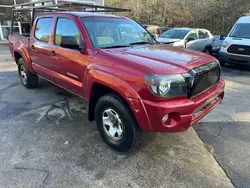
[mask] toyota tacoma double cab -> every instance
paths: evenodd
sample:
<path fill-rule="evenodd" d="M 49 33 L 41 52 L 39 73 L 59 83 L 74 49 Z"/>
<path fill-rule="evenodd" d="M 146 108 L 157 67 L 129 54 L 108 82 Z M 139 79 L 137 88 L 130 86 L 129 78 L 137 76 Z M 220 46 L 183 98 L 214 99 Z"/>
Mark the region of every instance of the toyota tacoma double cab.
<path fill-rule="evenodd" d="M 37 88 L 39 76 L 70 92 L 88 101 L 88 119 L 91 121 L 95 120 L 100 133 L 106 143 L 117 150 L 122 151 L 127 151 L 138 144 L 141 132 L 176 132 L 185 131 L 211 111 L 223 100 L 225 83 L 220 76 L 220 66 L 218 61 L 207 54 L 160 44 L 138 23 L 128 18 L 105 14 L 97 14 L 85 12 L 54 12 L 41 15 L 35 19 L 29 37 L 9 35 L 11 53 L 18 67 L 18 71 L 21 82 L 26 88 Z"/>

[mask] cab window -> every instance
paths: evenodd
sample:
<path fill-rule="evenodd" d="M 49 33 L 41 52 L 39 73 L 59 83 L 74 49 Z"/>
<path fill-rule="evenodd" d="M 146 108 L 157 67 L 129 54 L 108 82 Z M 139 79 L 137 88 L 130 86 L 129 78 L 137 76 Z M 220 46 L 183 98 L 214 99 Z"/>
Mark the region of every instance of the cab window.
<path fill-rule="evenodd" d="M 209 36 L 208 32 L 203 30 L 199 30 L 198 34 L 199 32 L 199 39 L 204 39 L 209 38 Z"/>
<path fill-rule="evenodd" d="M 40 18 L 37 22 L 35 30 L 35 38 L 41 41 L 49 43 L 52 31 L 52 28 L 53 18 Z"/>
<path fill-rule="evenodd" d="M 59 18 L 57 22 L 55 36 L 55 43 L 56 45 L 60 45 L 61 44 L 61 40 L 62 36 L 74 36 L 77 40 L 78 44 L 80 45 L 82 42 L 81 38 L 80 33 L 76 25 L 73 20 L 66 18 Z"/>
<path fill-rule="evenodd" d="M 191 38 L 195 40 L 198 38 L 197 33 L 197 31 L 195 30 L 194 30 L 190 31 L 190 32 L 187 37 L 187 38 Z"/>

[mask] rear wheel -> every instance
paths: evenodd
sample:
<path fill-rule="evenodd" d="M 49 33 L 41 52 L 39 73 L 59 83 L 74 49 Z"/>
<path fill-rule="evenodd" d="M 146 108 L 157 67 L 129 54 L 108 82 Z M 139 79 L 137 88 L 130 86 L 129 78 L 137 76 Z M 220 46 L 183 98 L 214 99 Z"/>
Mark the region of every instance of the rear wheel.
<path fill-rule="evenodd" d="M 21 57 L 18 61 L 18 67 L 19 79 L 20 77 L 21 82 L 25 87 L 29 89 L 34 88 L 36 88 L 38 85 L 38 76 L 30 72 L 27 67 L 23 59 Z"/>
<path fill-rule="evenodd" d="M 117 95 L 113 94 L 107 94 L 99 99 L 96 105 L 95 111 L 95 115 L 97 126 L 102 137 L 107 144 L 113 148 L 119 151 L 126 151 L 131 149 L 138 145 L 140 136 L 140 130 L 134 117 L 134 115 L 127 104 L 123 100 L 122 98 Z"/>

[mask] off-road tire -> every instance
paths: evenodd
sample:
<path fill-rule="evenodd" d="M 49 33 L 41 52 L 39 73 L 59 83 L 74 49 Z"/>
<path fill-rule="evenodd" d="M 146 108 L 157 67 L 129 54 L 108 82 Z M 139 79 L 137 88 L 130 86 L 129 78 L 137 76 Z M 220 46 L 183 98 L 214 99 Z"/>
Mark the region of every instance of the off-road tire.
<path fill-rule="evenodd" d="M 115 94 L 111 93 L 100 97 L 100 98 L 97 103 L 95 109 L 95 117 L 97 126 L 100 133 L 103 139 L 108 145 L 117 150 L 123 152 L 130 150 L 134 148 L 139 144 L 140 136 L 141 131 L 140 130 L 136 121 L 133 113 L 128 104 L 119 96 Z M 109 108 L 113 109 L 119 116 L 121 120 L 123 127 L 123 134 L 120 140 L 116 140 L 110 137 L 105 131 L 103 124 L 103 119 L 102 119 L 104 111 Z"/>
<path fill-rule="evenodd" d="M 23 59 L 21 57 L 18 61 L 18 69 L 19 77 L 21 82 L 26 88 L 30 89 L 38 87 L 38 76 L 30 72 L 27 67 Z M 26 75 L 26 79 L 24 79 L 24 77 L 22 75 L 23 71 Z"/>

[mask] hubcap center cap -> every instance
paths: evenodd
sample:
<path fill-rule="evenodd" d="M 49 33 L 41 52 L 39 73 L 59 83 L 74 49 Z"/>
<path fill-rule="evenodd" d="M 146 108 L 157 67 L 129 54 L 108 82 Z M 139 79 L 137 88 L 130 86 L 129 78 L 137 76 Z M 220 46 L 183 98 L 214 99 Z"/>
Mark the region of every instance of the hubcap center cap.
<path fill-rule="evenodd" d="M 115 140 L 120 140 L 123 134 L 123 132 L 121 120 L 119 116 L 115 110 L 111 109 L 106 109 L 103 113 L 102 119 L 103 123 L 103 127 L 106 134 L 111 138 Z"/>

